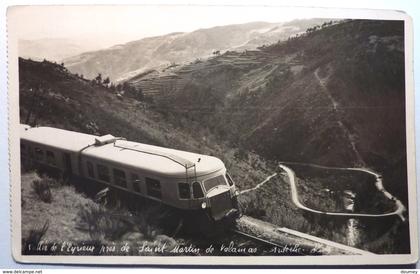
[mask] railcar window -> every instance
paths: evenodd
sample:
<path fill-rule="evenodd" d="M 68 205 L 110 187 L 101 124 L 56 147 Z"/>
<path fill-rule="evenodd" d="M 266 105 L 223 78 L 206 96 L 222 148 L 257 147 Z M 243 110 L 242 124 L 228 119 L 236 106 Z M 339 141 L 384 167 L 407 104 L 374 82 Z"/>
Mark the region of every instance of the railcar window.
<path fill-rule="evenodd" d="M 180 197 L 182 199 L 190 199 L 191 197 L 190 185 L 187 183 L 178 183 L 179 198 Z"/>
<path fill-rule="evenodd" d="M 114 167 L 113 172 L 114 178 L 114 182 L 118 185 L 126 188 L 127 187 L 126 176 L 124 171 L 119 169 L 115 169 Z"/>
<path fill-rule="evenodd" d="M 213 188 L 219 185 L 226 185 L 226 182 L 223 175 L 221 175 L 216 177 L 208 179 L 209 180 L 204 181 L 204 185 L 205 189 L 207 192 Z"/>
<path fill-rule="evenodd" d="M 95 178 L 94 169 L 94 167 L 92 163 L 88 161 L 85 163 L 87 164 L 87 168 L 88 176 L 92 178 Z"/>
<path fill-rule="evenodd" d="M 35 159 L 38 161 L 43 161 L 44 159 L 44 151 L 41 149 L 36 147 L 35 150 Z"/>
<path fill-rule="evenodd" d="M 234 184 L 234 183 L 229 173 L 226 173 L 226 176 L 229 186 L 233 186 Z"/>
<path fill-rule="evenodd" d="M 139 176 L 136 174 L 132 173 L 131 176 L 131 180 L 133 188 L 134 191 L 140 193 L 141 193 L 140 184 Z"/>
<path fill-rule="evenodd" d="M 47 149 L 46 154 L 46 160 L 48 164 L 52 165 L 56 165 L 56 162 L 54 153 L 52 151 L 48 151 Z"/>
<path fill-rule="evenodd" d="M 146 177 L 145 180 L 146 182 L 147 194 L 153 197 L 158 198 L 160 199 L 162 195 L 160 181 L 158 181 L 158 180 Z"/>
<path fill-rule="evenodd" d="M 204 197 L 203 191 L 199 182 L 194 182 L 193 185 L 193 195 L 195 199 L 196 199 Z"/>
<path fill-rule="evenodd" d="M 107 167 L 103 165 L 98 164 L 97 166 L 98 178 L 101 180 L 108 182 L 110 182 L 110 178 L 109 171 L 108 167 Z"/>

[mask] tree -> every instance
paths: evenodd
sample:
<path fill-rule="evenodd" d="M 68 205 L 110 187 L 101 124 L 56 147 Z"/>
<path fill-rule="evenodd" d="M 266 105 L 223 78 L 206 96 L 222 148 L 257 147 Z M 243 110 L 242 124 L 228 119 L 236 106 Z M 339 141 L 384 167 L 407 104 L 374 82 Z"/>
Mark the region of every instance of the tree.
<path fill-rule="evenodd" d="M 110 81 L 109 77 L 108 77 L 104 79 L 103 82 L 104 85 L 107 85 L 111 82 Z"/>
<path fill-rule="evenodd" d="M 29 104 L 27 115 L 24 123 L 32 126 L 36 126 L 39 116 L 41 116 L 43 110 L 44 112 L 45 110 L 44 106 L 43 108 L 42 95 L 47 91 L 44 89 L 45 83 L 39 83 L 36 87 L 32 88 L 29 88 L 29 95 L 31 99 L 31 101 Z M 32 117 L 32 121 L 31 123 L 31 119 Z"/>
<path fill-rule="evenodd" d="M 95 80 L 97 84 L 101 84 L 102 82 L 102 77 L 101 72 L 100 74 L 99 72 L 97 77 L 95 77 Z"/>
<path fill-rule="evenodd" d="M 141 88 L 137 90 L 137 94 L 136 96 L 137 100 L 142 101 L 144 101 L 144 94 Z"/>
<path fill-rule="evenodd" d="M 126 82 L 125 81 L 122 85 L 122 90 L 127 91 L 129 91 L 130 87 L 130 85 Z"/>
<path fill-rule="evenodd" d="M 240 160 L 244 160 L 247 161 L 249 159 L 249 155 L 247 151 L 241 147 L 240 147 L 235 151 L 234 156 L 234 157 Z"/>

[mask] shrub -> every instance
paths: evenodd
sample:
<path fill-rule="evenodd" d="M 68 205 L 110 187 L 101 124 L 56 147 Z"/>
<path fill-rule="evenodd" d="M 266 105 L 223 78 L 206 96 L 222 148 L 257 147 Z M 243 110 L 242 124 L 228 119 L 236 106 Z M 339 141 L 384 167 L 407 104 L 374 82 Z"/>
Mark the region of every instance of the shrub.
<path fill-rule="evenodd" d="M 49 227 L 49 221 L 47 220 L 44 224 L 42 228 L 37 228 L 30 230 L 29 235 L 27 239 L 28 242 L 38 244 L 44 236 L 46 233 Z"/>
<path fill-rule="evenodd" d="M 45 235 L 49 227 L 49 221 L 47 220 L 42 227 L 43 228 L 37 227 L 35 228 L 30 230 L 27 238 L 23 240 L 23 251 L 26 255 L 27 254 L 33 253 L 33 249 L 37 247 L 40 242 Z"/>
<path fill-rule="evenodd" d="M 146 240 L 152 240 L 158 235 L 163 231 L 159 228 L 159 223 L 165 218 L 166 214 L 165 212 L 161 212 L 161 209 L 158 207 L 148 207 L 136 213 L 135 222 L 137 228 L 143 235 Z"/>
<path fill-rule="evenodd" d="M 52 181 L 51 179 L 47 178 L 43 178 L 39 180 L 34 180 L 32 183 L 32 187 L 34 191 L 41 200 L 46 203 L 51 203 L 52 201 L 52 196 L 50 188 L 50 181 Z"/>
<path fill-rule="evenodd" d="M 132 228 L 133 222 L 131 216 L 116 212 L 113 210 L 108 209 L 100 205 L 94 204 L 88 204 L 81 208 L 78 213 L 79 221 L 78 228 L 88 231 L 90 236 L 93 241 L 101 241 L 105 239 L 109 239 L 114 240 L 118 239 L 124 234 Z"/>
<path fill-rule="evenodd" d="M 92 241 L 97 241 L 101 242 L 107 239 L 112 240 L 119 240 L 125 233 L 139 231 L 146 240 L 153 240 L 162 233 L 162 229 L 159 228 L 159 224 L 164 218 L 165 220 L 166 213 L 161 211 L 160 207 L 148 207 L 138 212 L 134 215 L 124 210 L 111 209 L 101 205 L 95 204 L 88 204 L 80 208 L 78 215 L 78 228 L 88 232 Z"/>

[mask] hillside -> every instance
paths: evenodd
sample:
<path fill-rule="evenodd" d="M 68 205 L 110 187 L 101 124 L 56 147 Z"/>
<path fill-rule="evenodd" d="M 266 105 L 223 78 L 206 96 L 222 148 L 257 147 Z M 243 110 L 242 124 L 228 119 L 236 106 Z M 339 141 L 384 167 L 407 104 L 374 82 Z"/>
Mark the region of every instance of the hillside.
<path fill-rule="evenodd" d="M 142 91 L 147 96 L 153 96 L 156 111 L 164 114 L 175 124 L 185 125 L 181 120 L 189 119 L 188 127 L 192 130 L 206 128 L 231 144 L 249 151 L 254 151 L 268 159 L 316 163 L 335 166 L 363 166 L 370 167 L 384 174 L 384 183 L 399 197 L 406 201 L 407 192 L 405 166 L 405 107 L 403 23 L 395 21 L 349 20 L 309 31 L 305 34 L 253 51 L 236 52 L 232 51 L 202 61 L 198 60 L 181 67 L 173 67 L 162 72 L 157 71 L 131 78 L 129 83 Z"/>
<path fill-rule="evenodd" d="M 287 38 L 291 35 L 305 31 L 307 27 L 322 22 L 318 18 L 308 20 L 298 20 L 288 23 L 278 23 L 256 22 L 233 25 L 221 26 L 184 33 L 171 33 L 166 35 L 146 38 L 98 51 L 87 52 L 64 60 L 67 68 L 72 72 L 82 74 L 89 79 L 93 78 L 99 73 L 105 76 L 109 76 L 112 81 L 120 81 L 152 68 L 164 68 L 171 64 L 181 64 L 201 58 L 206 58 L 212 55 L 214 51 L 223 51 L 235 49 L 241 50 L 248 49 L 253 49 L 264 44 L 270 44 Z"/>
<path fill-rule="evenodd" d="M 130 140 L 216 156 L 222 159 L 240 188 L 252 187 L 272 173 L 270 164 L 257 155 L 251 153 L 243 158 L 237 148 L 229 147 L 226 142 L 219 140 L 208 131 L 190 132 L 181 127 L 170 124 L 164 115 L 153 110 L 150 103 L 135 99 L 135 94 L 126 92 L 124 96 L 101 84 L 95 83 L 68 72 L 66 68 L 48 61 L 38 62 L 19 58 L 20 94 L 20 111 L 21 123 L 36 125 L 49 126 L 99 135 L 112 134 L 116 136 L 122 136 Z"/>

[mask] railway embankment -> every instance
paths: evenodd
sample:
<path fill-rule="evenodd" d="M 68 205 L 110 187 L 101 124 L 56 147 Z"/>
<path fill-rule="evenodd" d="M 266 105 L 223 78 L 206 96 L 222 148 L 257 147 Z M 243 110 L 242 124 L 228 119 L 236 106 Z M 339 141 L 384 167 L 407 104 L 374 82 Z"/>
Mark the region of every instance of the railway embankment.
<path fill-rule="evenodd" d="M 294 230 L 282 227 L 279 227 L 269 223 L 247 216 L 243 216 L 236 220 L 236 229 L 241 232 L 256 238 L 273 243 L 273 246 L 276 247 L 275 251 L 280 254 L 283 252 L 291 254 L 295 253 L 297 255 L 368 255 L 366 254 L 372 255 L 373 253 L 327 240 L 304 233 Z"/>

